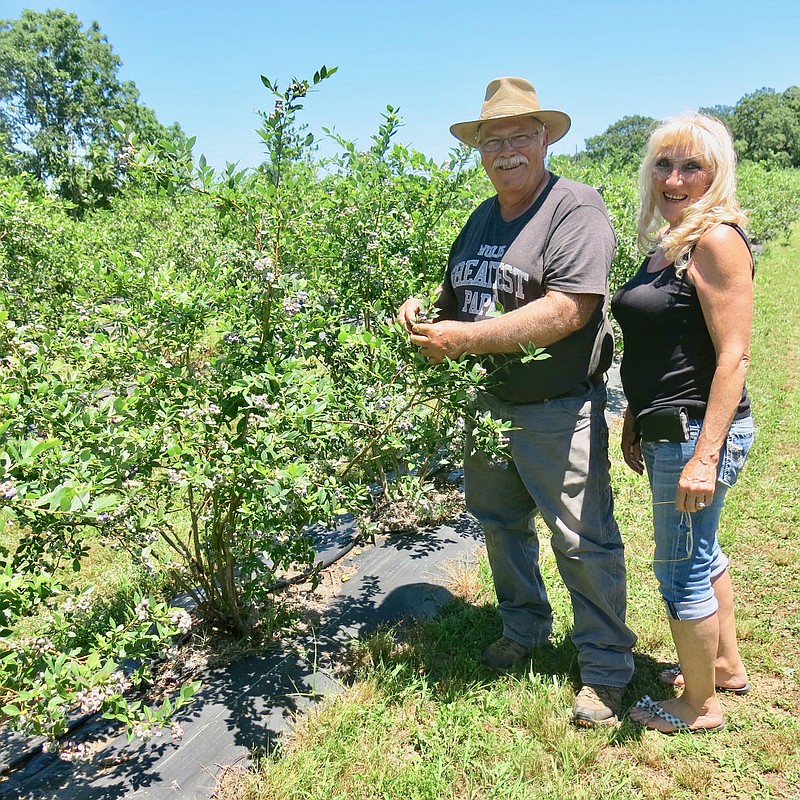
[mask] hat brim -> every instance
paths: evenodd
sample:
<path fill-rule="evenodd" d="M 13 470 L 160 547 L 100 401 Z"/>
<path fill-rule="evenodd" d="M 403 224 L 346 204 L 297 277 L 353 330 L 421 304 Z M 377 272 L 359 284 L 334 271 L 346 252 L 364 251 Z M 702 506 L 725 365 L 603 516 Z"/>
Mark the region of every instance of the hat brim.
<path fill-rule="evenodd" d="M 465 144 L 474 148 L 478 147 L 477 135 L 481 125 L 492 120 L 509 119 L 531 117 L 538 119 L 547 127 L 549 145 L 564 137 L 571 127 L 571 118 L 563 112 L 552 110 L 540 110 L 517 114 L 494 117 L 458 123 L 451 126 L 449 130 L 455 137 Z"/>

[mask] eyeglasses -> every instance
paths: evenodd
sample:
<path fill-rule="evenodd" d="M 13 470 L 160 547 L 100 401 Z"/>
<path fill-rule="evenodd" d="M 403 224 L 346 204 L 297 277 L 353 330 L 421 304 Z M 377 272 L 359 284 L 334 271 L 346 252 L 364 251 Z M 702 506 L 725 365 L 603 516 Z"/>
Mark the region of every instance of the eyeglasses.
<path fill-rule="evenodd" d="M 522 149 L 530 145 L 535 139 L 543 137 L 544 129 L 532 134 L 523 133 L 503 138 L 490 138 L 479 144 L 479 149 L 483 152 L 491 153 L 500 151 L 506 141 L 514 149 Z"/>
<path fill-rule="evenodd" d="M 710 167 L 704 165 L 700 158 L 676 159 L 674 160 L 667 157 L 660 157 L 654 163 L 652 169 L 653 173 L 663 178 L 671 176 L 674 171 L 678 170 L 680 177 L 684 180 L 688 180 L 699 175 L 705 175 L 712 170 Z"/>

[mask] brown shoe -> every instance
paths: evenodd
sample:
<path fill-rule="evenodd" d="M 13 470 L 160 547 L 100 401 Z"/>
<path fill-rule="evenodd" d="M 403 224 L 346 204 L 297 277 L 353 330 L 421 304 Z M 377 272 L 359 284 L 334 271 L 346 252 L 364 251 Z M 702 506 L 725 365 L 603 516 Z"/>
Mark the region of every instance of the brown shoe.
<path fill-rule="evenodd" d="M 577 695 L 573 706 L 572 723 L 582 727 L 595 727 L 616 725 L 621 709 L 621 703 L 625 688 L 598 684 L 591 685 L 587 684 L 583 686 Z"/>
<path fill-rule="evenodd" d="M 487 647 L 482 654 L 482 662 L 494 670 L 504 672 L 531 656 L 533 648 L 524 645 L 504 635 Z"/>

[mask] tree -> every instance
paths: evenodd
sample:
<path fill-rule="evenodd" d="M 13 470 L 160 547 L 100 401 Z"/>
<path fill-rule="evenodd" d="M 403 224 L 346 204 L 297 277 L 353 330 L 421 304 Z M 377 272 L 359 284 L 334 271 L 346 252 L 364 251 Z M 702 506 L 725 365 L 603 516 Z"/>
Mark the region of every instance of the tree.
<path fill-rule="evenodd" d="M 635 115 L 624 117 L 607 128 L 604 133 L 590 138 L 585 141 L 587 155 L 591 161 L 605 161 L 616 167 L 637 166 L 641 161 L 650 132 L 656 120 L 650 117 Z"/>
<path fill-rule="evenodd" d="M 732 123 L 731 122 L 735 109 L 733 106 L 725 105 L 717 105 L 709 107 L 702 107 L 697 110 L 701 113 L 712 116 L 720 120 L 730 129 Z"/>
<path fill-rule="evenodd" d="M 800 86 L 793 85 L 786 89 L 783 94 L 783 99 L 788 106 L 800 117 Z"/>
<path fill-rule="evenodd" d="M 781 94 L 770 88 L 764 88 L 742 97 L 736 105 L 729 122 L 735 141 L 737 152 L 741 157 L 782 167 L 800 167 L 800 87 L 792 86 Z"/>
<path fill-rule="evenodd" d="M 117 75 L 121 62 L 95 21 L 85 30 L 76 15 L 56 9 L 41 13 L 25 9 L 19 20 L 0 20 L 0 146 L 15 171 L 32 173 L 80 209 L 105 203 L 118 187 L 123 171 L 123 163 L 118 157 L 122 144 L 111 123 L 119 119 L 138 131 L 142 139 L 154 141 L 180 135 L 179 128 L 166 129 L 159 124 L 153 112 L 139 102 L 139 94 L 133 82 L 120 82 Z"/>

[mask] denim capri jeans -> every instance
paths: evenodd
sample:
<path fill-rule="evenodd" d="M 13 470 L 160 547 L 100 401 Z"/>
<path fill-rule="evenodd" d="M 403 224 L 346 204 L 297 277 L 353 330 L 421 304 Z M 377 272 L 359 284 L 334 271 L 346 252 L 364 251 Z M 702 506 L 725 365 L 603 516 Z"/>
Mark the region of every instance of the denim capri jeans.
<path fill-rule="evenodd" d="M 733 421 L 720 456 L 716 488 L 712 503 L 706 508 L 690 513 L 676 510 L 675 499 L 680 474 L 692 456 L 703 420 L 689 419 L 690 439 L 684 443 L 662 442 L 642 442 L 642 452 L 652 492 L 655 542 L 654 571 L 670 617 L 677 620 L 701 620 L 714 614 L 719 609 L 711 582 L 726 571 L 729 561 L 718 544 L 717 531 L 724 500 L 728 489 L 734 485 L 754 440 L 755 431 L 752 416 Z"/>

